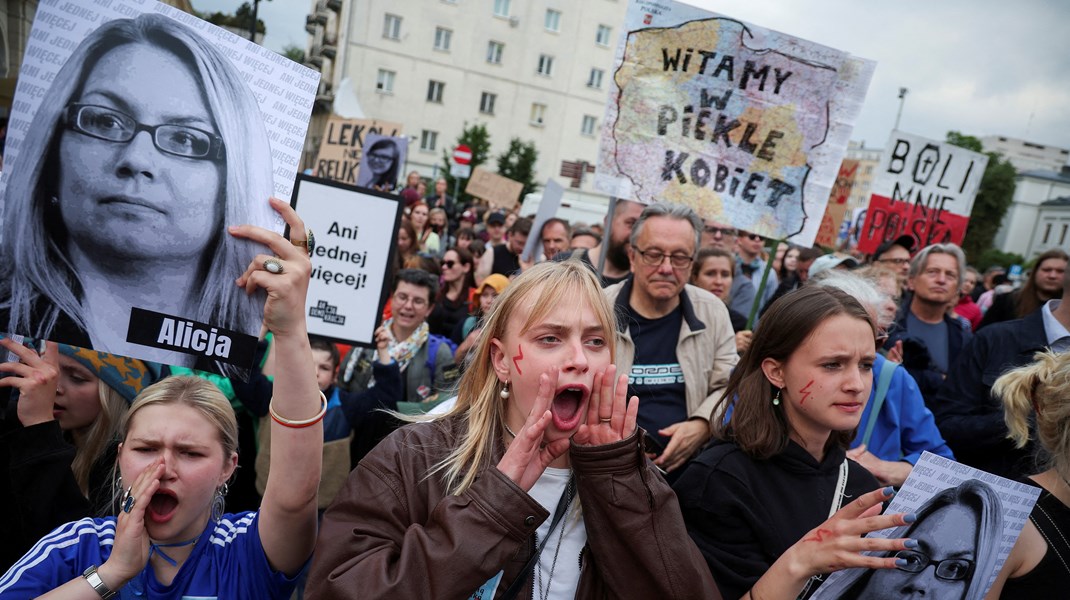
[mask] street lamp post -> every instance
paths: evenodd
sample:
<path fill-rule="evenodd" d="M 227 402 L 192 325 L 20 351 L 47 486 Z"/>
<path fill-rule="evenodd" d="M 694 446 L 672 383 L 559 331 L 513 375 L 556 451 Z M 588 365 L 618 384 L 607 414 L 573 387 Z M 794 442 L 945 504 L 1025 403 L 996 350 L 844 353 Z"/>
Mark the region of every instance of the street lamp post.
<path fill-rule="evenodd" d="M 253 6 L 252 12 L 252 16 L 250 28 L 249 40 L 256 44 L 255 34 L 256 36 L 256 27 L 258 19 L 258 5 L 261 0 L 252 0 Z"/>
<path fill-rule="evenodd" d="M 894 129 L 898 131 L 903 108 L 905 102 L 905 98 L 909 90 L 905 87 L 900 87 L 898 97 L 900 101 L 899 107 L 896 118 L 895 123 Z"/>

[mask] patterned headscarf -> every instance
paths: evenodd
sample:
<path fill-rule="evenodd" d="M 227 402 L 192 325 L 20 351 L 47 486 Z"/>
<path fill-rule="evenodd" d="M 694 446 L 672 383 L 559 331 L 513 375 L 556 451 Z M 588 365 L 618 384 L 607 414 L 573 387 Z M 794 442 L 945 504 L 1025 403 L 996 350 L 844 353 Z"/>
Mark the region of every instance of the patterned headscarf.
<path fill-rule="evenodd" d="M 114 355 L 64 344 L 58 344 L 59 349 L 62 354 L 74 359 L 92 372 L 100 379 L 117 392 L 129 403 L 146 387 L 155 382 L 154 373 L 143 361 L 127 357 Z"/>

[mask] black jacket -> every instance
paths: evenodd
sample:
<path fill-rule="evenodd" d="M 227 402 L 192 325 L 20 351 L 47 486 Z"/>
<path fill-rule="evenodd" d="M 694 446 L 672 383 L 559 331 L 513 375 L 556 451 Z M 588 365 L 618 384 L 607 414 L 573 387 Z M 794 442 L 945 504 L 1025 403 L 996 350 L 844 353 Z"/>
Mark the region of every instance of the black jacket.
<path fill-rule="evenodd" d="M 907 331 L 907 316 L 910 310 L 910 304 L 906 302 L 898 315 L 893 329 L 883 348 L 890 349 L 899 341 L 903 340 L 903 366 L 917 383 L 927 405 L 935 413 L 933 402 L 946 374 L 940 371 L 932 361 L 928 348 L 920 339 L 909 335 Z M 948 364 L 952 365 L 961 352 L 968 336 L 965 328 L 961 322 L 944 314 L 944 321 L 947 325 L 948 339 Z"/>
<path fill-rule="evenodd" d="M 1021 319 L 997 323 L 978 332 L 953 361 L 946 380 L 933 401 L 928 403 L 936 419 L 938 427 L 959 461 L 979 469 L 1012 479 L 1040 471 L 1032 461 L 1033 451 L 1032 444 L 1019 451 L 1008 438 L 1002 403 L 991 395 L 991 387 L 999 376 L 1012 369 L 1032 362 L 1035 353 L 1048 347 L 1041 309 Z"/>

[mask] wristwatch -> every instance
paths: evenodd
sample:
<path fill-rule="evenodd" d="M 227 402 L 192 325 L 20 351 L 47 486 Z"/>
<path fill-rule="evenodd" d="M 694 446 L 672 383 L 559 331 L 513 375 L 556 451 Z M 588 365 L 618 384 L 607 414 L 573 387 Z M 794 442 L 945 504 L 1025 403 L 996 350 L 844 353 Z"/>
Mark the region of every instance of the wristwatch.
<path fill-rule="evenodd" d="M 98 565 L 92 565 L 85 570 L 82 575 L 86 580 L 100 596 L 102 599 L 107 600 L 117 597 L 117 592 L 110 589 L 103 581 L 97 573 Z"/>

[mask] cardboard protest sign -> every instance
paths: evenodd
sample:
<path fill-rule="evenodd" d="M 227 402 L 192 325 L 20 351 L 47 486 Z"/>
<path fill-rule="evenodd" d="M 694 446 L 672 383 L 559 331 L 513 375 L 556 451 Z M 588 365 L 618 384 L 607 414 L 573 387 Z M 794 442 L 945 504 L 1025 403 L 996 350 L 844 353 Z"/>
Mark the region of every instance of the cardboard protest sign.
<path fill-rule="evenodd" d="M 365 149 L 361 161 L 356 183 L 360 187 L 365 187 L 384 192 L 389 192 L 394 190 L 401 175 L 401 171 L 406 162 L 408 139 L 404 137 L 393 137 L 388 135 L 368 134 L 364 136 Z"/>
<path fill-rule="evenodd" d="M 471 195 L 485 200 L 493 207 L 500 207 L 508 209 L 512 209 L 520 199 L 520 195 L 523 190 L 523 184 L 489 171 L 480 167 L 476 167 L 467 183 L 465 192 Z"/>
<path fill-rule="evenodd" d="M 522 255 L 523 260 L 531 260 L 536 252 L 542 252 L 542 242 L 540 234 L 546 221 L 556 215 L 563 199 L 564 188 L 551 178 L 547 182 L 543 189 L 541 199 L 532 224 L 531 233 L 528 237 Z M 547 259 L 553 258 L 547 255 Z"/>
<path fill-rule="evenodd" d="M 988 156 L 943 142 L 939 142 L 894 130 L 887 144 L 871 188 L 871 197 L 864 225 L 860 234 L 858 250 L 871 254 L 883 242 L 907 233 L 915 238 L 917 249 L 936 243 L 962 243 L 975 197 L 988 161 Z"/>
<path fill-rule="evenodd" d="M 229 236 L 227 226 L 249 223 L 282 232 L 284 223 L 268 206 L 269 196 L 290 196 L 320 74 L 173 7 L 150 0 L 114 0 L 110 2 L 41 2 L 29 36 L 9 122 L 3 178 L 3 232 L 0 236 L 0 304 L 11 303 L 0 315 L 0 329 L 162 363 L 238 375 L 234 368 L 251 366 L 261 323 L 264 294 L 247 295 L 233 283 L 265 247 Z"/>
<path fill-rule="evenodd" d="M 372 134 L 400 137 L 402 133 L 402 126 L 396 123 L 362 119 L 346 119 L 332 115 L 328 120 L 316 159 L 314 172 L 316 176 L 333 180 L 355 186 L 366 135 Z"/>
<path fill-rule="evenodd" d="M 374 347 L 374 332 L 380 323 L 382 310 L 390 290 L 389 272 L 393 263 L 397 237 L 403 206 L 398 196 L 358 188 L 323 179 L 299 175 L 291 203 L 300 213 L 307 227 L 314 231 L 316 243 L 312 258 L 312 270 L 306 305 L 308 332 L 340 343 Z"/>
<path fill-rule="evenodd" d="M 837 50 L 669 0 L 631 0 L 626 17 L 626 34 L 618 50 L 602 134 L 596 185 L 611 196 L 643 202 L 666 201 L 689 205 L 702 216 L 771 238 L 786 239 L 806 247 L 813 243 L 875 64 Z"/>
<path fill-rule="evenodd" d="M 810 600 L 825 600 L 874 597 L 877 589 L 916 587 L 917 596 L 943 597 L 924 583 L 935 581 L 932 570 L 924 574 L 927 567 L 934 566 L 938 578 L 960 585 L 955 597 L 965 600 L 982 600 L 1005 562 L 1040 494 L 1039 488 L 1000 477 L 925 451 L 901 488 L 892 499 L 884 514 L 913 513 L 919 518 L 911 525 L 873 532 L 866 536 L 893 539 L 907 537 L 919 541 L 919 549 L 899 552 L 898 556 L 907 560 L 906 567 L 894 569 L 849 569 L 832 573 Z"/>
<path fill-rule="evenodd" d="M 842 163 L 834 186 L 814 244 L 827 247 L 836 245 L 840 236 L 840 226 L 844 217 L 858 167 L 858 161 L 853 159 L 845 159 Z"/>

